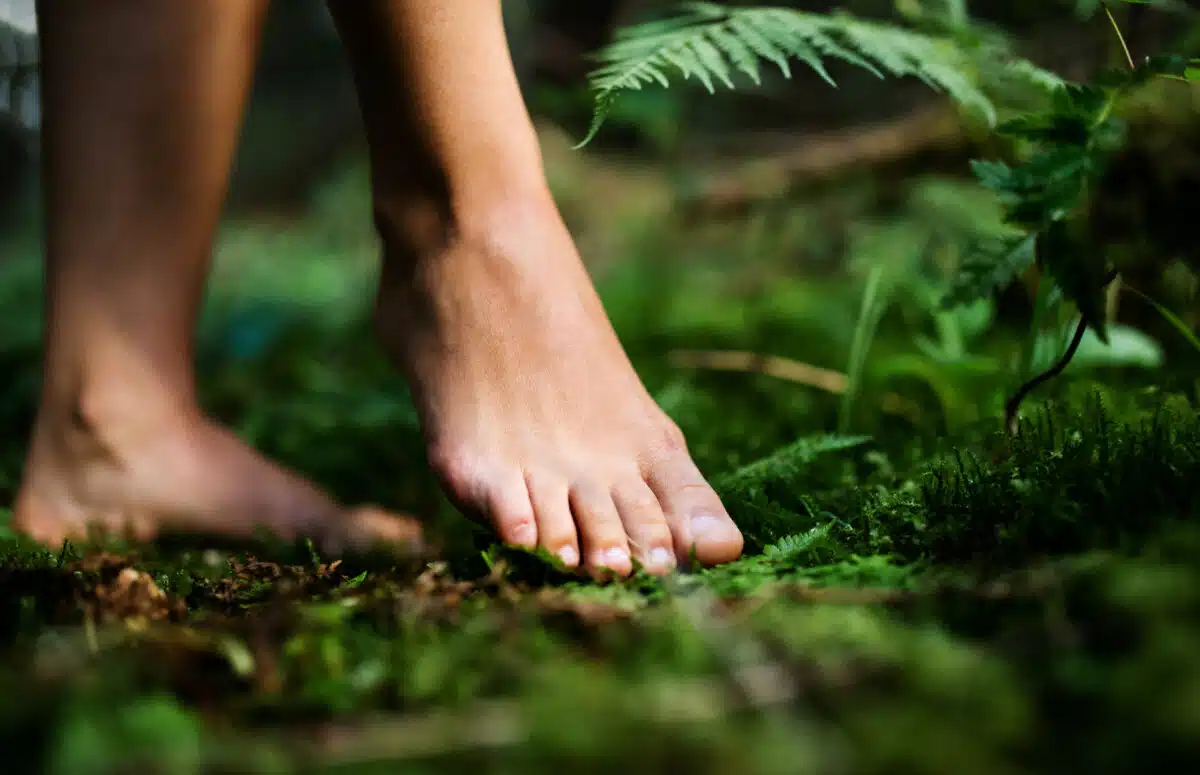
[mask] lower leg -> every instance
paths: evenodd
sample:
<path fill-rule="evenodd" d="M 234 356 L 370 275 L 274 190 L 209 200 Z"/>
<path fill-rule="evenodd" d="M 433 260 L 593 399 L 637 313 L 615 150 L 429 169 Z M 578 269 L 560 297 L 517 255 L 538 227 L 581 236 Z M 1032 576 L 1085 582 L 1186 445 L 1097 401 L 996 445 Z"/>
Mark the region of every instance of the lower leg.
<path fill-rule="evenodd" d="M 47 322 L 43 394 L 15 517 L 19 528 L 49 543 L 78 536 L 89 528 L 130 529 L 145 537 L 162 528 L 245 535 L 259 523 L 280 533 L 318 529 L 337 520 L 338 508 L 315 488 L 261 458 L 200 414 L 193 385 L 192 336 L 264 10 L 264 0 L 191 0 L 182 4 L 153 0 L 108 0 L 103 3 L 43 0 L 38 5 L 42 63 L 44 186 L 46 192 Z"/>
<path fill-rule="evenodd" d="M 507 542 L 542 546 L 571 562 L 628 573 L 632 555 L 653 571 L 665 571 L 693 551 L 706 564 L 731 560 L 740 553 L 743 539 L 689 457 L 680 434 L 645 391 L 624 354 L 547 190 L 536 134 L 524 106 L 507 49 L 499 0 L 331 0 L 330 4 L 350 54 L 368 128 L 376 213 L 386 253 L 377 312 L 383 341 L 411 378 L 434 463 L 454 497 L 469 510 L 487 516 Z"/>

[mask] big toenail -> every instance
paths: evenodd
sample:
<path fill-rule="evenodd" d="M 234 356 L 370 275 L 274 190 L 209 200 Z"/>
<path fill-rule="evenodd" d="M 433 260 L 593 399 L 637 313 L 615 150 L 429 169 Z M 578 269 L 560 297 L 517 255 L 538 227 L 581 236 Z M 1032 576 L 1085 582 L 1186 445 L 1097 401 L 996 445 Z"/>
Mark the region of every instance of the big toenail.
<path fill-rule="evenodd" d="M 558 553 L 559 559 L 568 567 L 574 567 L 578 565 L 580 557 L 578 552 L 573 546 L 568 546 L 561 549 Z"/>
<path fill-rule="evenodd" d="M 607 567 L 612 568 L 622 566 L 628 564 L 630 560 L 628 552 L 620 548 L 610 548 L 603 553 L 602 558 L 602 564 Z"/>
<path fill-rule="evenodd" d="M 673 564 L 674 556 L 670 550 L 660 547 L 651 551 L 648 558 L 648 565 L 655 568 L 668 568 Z"/>
<path fill-rule="evenodd" d="M 690 522 L 691 531 L 694 539 L 704 538 L 720 529 L 723 525 L 723 521 L 713 515 L 704 513 L 694 516 Z"/>

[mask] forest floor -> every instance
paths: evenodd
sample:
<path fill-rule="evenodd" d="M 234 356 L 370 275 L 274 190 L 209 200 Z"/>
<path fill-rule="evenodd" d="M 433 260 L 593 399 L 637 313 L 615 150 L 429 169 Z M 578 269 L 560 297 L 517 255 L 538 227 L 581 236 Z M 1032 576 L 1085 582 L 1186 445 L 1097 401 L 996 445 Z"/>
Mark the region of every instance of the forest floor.
<path fill-rule="evenodd" d="M 746 557 L 725 567 L 601 584 L 562 574 L 538 557 L 503 549 L 453 513 L 423 466 L 418 428 L 403 386 L 366 341 L 363 313 L 375 269 L 362 176 L 332 182 L 303 224 L 231 224 L 224 235 L 199 353 L 206 407 L 260 448 L 352 501 L 376 501 L 428 517 L 442 549 L 436 558 L 321 557 L 306 546 L 202 547 L 180 545 L 35 548 L 0 525 L 0 752 L 13 773 L 454 771 L 768 773 L 973 773 L 1186 771 L 1200 733 L 1200 436 L 1194 363 L 1130 328 L 1108 350 L 1090 341 L 1074 368 L 1031 401 L 1016 437 L 1000 432 L 1002 403 L 1025 373 L 1050 361 L 1061 337 L 1027 346 L 994 303 L 946 312 L 935 301 L 947 255 L 994 207 L 963 183 L 913 180 L 887 198 L 856 189 L 702 228 L 679 228 L 632 193 L 599 224 L 582 193 L 559 189 L 567 216 L 593 256 L 607 307 L 648 387 L 677 422 L 749 539 Z M 37 272 L 33 260 L 7 264 L 0 285 L 0 496 L 11 502 L 38 380 Z"/>

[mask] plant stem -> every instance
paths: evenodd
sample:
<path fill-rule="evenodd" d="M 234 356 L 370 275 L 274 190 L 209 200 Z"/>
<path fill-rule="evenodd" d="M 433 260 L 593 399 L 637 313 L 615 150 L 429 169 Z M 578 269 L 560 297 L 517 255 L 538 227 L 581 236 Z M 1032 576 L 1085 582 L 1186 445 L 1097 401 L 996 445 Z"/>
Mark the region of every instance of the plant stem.
<path fill-rule="evenodd" d="M 1077 326 L 1073 337 L 1066 351 L 1049 369 L 1039 374 L 1021 386 L 1013 396 L 1006 402 L 1005 411 L 1005 426 L 1011 435 L 1016 435 L 1018 428 L 1018 414 L 1021 404 L 1034 390 L 1063 372 L 1073 358 L 1080 345 L 1088 327 L 1086 322 L 1082 317 Z"/>
<path fill-rule="evenodd" d="M 1106 15 L 1120 43 L 1129 66 L 1131 70 L 1136 70 L 1136 66 L 1124 36 L 1116 19 L 1107 3 L 1102 4 Z"/>
<path fill-rule="evenodd" d="M 1039 387 L 1062 373 L 1072 360 L 1080 345 L 1088 327 L 1085 319 L 1081 318 L 1070 343 L 1064 353 L 1050 368 L 1034 377 L 1022 385 L 1013 396 L 1008 399 L 1005 408 L 1005 427 L 1011 435 L 1016 435 L 1018 428 L 1018 413 L 1021 405 L 1028 396 Z M 1118 272 L 1113 269 L 1104 280 L 1103 286 L 1107 287 L 1118 278 Z"/>

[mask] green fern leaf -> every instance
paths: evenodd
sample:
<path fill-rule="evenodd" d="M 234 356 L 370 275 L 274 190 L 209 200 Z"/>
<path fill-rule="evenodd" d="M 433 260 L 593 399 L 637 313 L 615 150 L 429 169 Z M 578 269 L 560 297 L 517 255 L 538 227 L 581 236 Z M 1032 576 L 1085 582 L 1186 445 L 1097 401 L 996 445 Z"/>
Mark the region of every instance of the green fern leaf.
<path fill-rule="evenodd" d="M 757 85 L 761 83 L 761 75 L 759 65 L 759 57 L 756 52 L 748 43 L 724 27 L 717 27 L 712 30 L 710 37 L 723 54 L 733 63 L 736 68 L 746 75 Z"/>
<path fill-rule="evenodd" d="M 1038 66 L 1027 60 L 1017 59 L 1007 63 L 1001 74 L 1008 81 L 1025 85 L 1039 91 L 1050 94 L 1066 87 L 1067 83 L 1061 76 Z"/>
<path fill-rule="evenodd" d="M 771 7 L 729 9 L 713 3 L 691 3 L 676 17 L 630 27 L 620 32 L 614 42 L 597 54 L 598 65 L 589 78 L 596 98 L 593 121 L 579 148 L 593 140 L 619 94 L 652 85 L 669 86 L 672 71 L 686 80 L 694 77 L 712 93 L 718 82 L 733 89 L 735 73 L 743 74 L 756 84 L 761 82 L 760 61 L 774 63 L 786 79 L 792 77 L 791 61 L 802 63 L 832 85 L 836 85 L 826 68 L 826 60 L 842 61 L 880 76 L 915 77 L 995 123 L 997 110 L 967 74 L 975 70 L 971 58 L 950 40 L 888 25 L 863 21 L 845 14 L 817 14 Z"/>
<path fill-rule="evenodd" d="M 755 27 L 746 23 L 741 19 L 736 17 L 730 20 L 727 33 L 742 41 L 760 58 L 774 63 L 779 69 L 784 77 L 790 79 L 792 75 L 787 50 L 779 47 Z M 820 58 L 814 57 L 818 74 L 832 85 L 836 85 L 820 65 Z M 717 28 L 725 31 L 724 27 Z"/>

